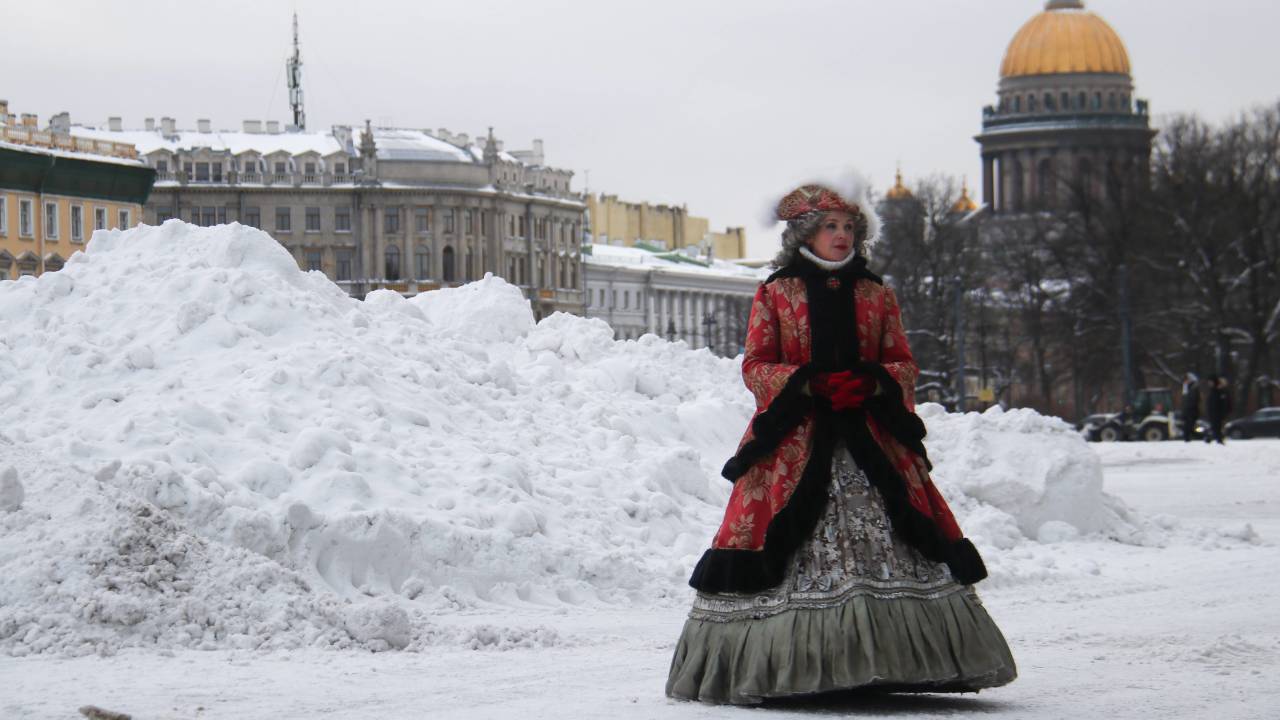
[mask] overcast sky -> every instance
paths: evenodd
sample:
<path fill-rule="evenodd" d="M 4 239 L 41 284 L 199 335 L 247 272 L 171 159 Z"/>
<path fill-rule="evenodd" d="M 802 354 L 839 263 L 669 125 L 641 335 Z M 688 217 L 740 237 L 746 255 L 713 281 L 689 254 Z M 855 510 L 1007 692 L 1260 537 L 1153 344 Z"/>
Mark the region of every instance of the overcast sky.
<path fill-rule="evenodd" d="M 11 112 L 71 113 L 73 122 L 104 123 L 109 115 L 123 115 L 126 126 L 141 127 L 144 117 L 174 116 L 184 128 L 207 116 L 217 128 L 238 128 L 243 118 L 290 120 L 283 68 L 290 41 L 291 11 L 299 12 L 309 129 L 372 119 L 375 123 L 476 133 L 491 125 L 509 148 L 527 148 L 534 137 L 545 140 L 548 164 L 576 171 L 574 188 L 612 193 L 628 200 L 684 204 L 716 226 L 746 225 L 752 254 L 768 254 L 778 241 L 761 221 L 771 203 L 797 179 L 850 166 L 860 168 L 880 189 L 890 185 L 898 162 L 908 178 L 938 172 L 968 176 L 971 187 L 981 185 L 977 143 L 982 106 L 994 100 L 1000 60 L 1017 28 L 1044 7 L 1042 0 L 647 1 L 560 0 L 366 0 L 340 3 L 327 0 L 131 0 L 120 2 L 44 0 L 6 3 L 0 36 L 5 59 L 0 98 L 9 99 Z M 1129 48 L 1139 98 L 1149 98 L 1154 115 L 1192 111 L 1216 122 L 1257 104 L 1280 101 L 1279 3 L 1267 0 L 1095 0 L 1086 5 L 1109 22 Z"/>

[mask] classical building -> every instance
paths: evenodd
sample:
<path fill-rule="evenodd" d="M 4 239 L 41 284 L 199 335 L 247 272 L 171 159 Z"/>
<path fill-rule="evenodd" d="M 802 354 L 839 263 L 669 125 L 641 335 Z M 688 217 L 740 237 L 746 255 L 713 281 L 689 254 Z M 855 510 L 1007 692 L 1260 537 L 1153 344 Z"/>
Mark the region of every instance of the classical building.
<path fill-rule="evenodd" d="M 41 130 L 36 114 L 23 114 L 20 119 L 9 113 L 8 102 L 0 99 L 0 281 L 60 269 L 72 253 L 82 249 L 94 230 L 132 227 L 142 220 L 144 205 L 152 188 L 156 173 L 139 159 L 135 148 L 128 143 L 72 137 L 65 113 L 52 117 L 49 126 Z"/>
<path fill-rule="evenodd" d="M 1102 18 L 1085 10 L 1082 0 L 1048 0 L 1044 11 L 1027 21 L 1010 42 L 1001 64 L 997 103 L 983 109 L 982 133 L 975 138 L 981 146 L 983 166 L 982 200 L 996 215 L 1062 207 L 1080 188 L 1089 193 L 1105 192 L 1108 175 L 1147 175 L 1154 131 L 1150 127 L 1147 101 L 1135 99 L 1129 56 L 1119 36 Z"/>
<path fill-rule="evenodd" d="M 730 227 L 721 232 L 712 232 L 708 219 L 690 215 L 686 206 L 655 205 L 645 202 L 635 203 L 621 200 L 615 195 L 587 195 L 587 216 L 588 220 L 586 242 L 595 244 L 631 247 L 638 246 L 661 250 L 671 250 L 696 247 L 705 255 L 720 259 L 739 259 L 747 256 L 745 229 L 741 227 Z"/>
<path fill-rule="evenodd" d="M 693 348 L 705 347 L 719 355 L 731 357 L 742 352 L 751 303 L 758 286 L 769 274 L 769 269 L 753 268 L 727 261 L 712 259 L 687 250 L 657 251 L 642 248 L 594 244 L 583 248 L 587 292 L 586 315 L 608 321 L 619 339 L 634 339 L 648 332 L 672 340 L 684 340 Z"/>
<path fill-rule="evenodd" d="M 73 126 L 72 134 L 85 141 L 112 141 L 132 144 L 158 179 L 142 214 L 149 225 L 177 217 L 200 226 L 236 222 L 264 229 L 290 251 L 303 269 L 321 271 L 358 298 L 383 287 L 409 295 L 478 279 L 489 271 L 524 289 L 538 318 L 555 311 L 583 312 L 583 291 L 580 250 L 586 204 L 570 188 L 572 171 L 547 166 L 539 139 L 530 150 L 507 150 L 491 131 L 472 137 L 446 130 L 336 126 L 324 133 L 269 122 L 246 120 L 238 131 L 214 130 L 210 120 L 198 119 L 195 130 L 182 130 L 168 117 L 146 120 L 143 129 L 126 131 L 120 118 L 111 118 L 106 127 Z"/>

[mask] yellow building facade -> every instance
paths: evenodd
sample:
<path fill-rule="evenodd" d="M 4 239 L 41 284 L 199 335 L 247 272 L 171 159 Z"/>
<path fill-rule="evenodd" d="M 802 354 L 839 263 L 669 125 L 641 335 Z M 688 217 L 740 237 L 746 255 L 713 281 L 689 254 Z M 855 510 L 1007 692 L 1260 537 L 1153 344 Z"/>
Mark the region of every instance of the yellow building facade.
<path fill-rule="evenodd" d="M 721 259 L 737 259 L 746 255 L 746 240 L 744 228 L 730 227 L 721 232 L 712 232 L 708 219 L 690 215 L 686 206 L 629 202 L 620 199 L 615 195 L 587 194 L 588 225 L 586 242 L 630 247 L 639 246 L 655 249 L 678 249 L 695 246 L 711 252 L 713 257 Z"/>
<path fill-rule="evenodd" d="M 141 222 L 143 205 L 150 192 L 156 173 L 139 161 L 133 145 L 73 138 L 56 126 L 41 130 L 35 115 L 23 115 L 20 120 L 8 112 L 7 101 L 0 102 L 0 281 L 61 269 L 66 259 L 82 248 L 96 229 L 130 228 Z"/>

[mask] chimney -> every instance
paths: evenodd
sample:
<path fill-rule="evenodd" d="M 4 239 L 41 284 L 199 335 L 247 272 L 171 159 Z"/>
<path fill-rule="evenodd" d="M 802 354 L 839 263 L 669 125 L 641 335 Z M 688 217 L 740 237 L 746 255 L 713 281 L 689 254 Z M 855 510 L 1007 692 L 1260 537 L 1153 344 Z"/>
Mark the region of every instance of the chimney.
<path fill-rule="evenodd" d="M 536 158 L 537 164 L 542 165 L 544 164 L 544 144 L 542 139 L 533 139 L 533 148 Z"/>
<path fill-rule="evenodd" d="M 38 128 L 38 120 L 37 115 L 30 113 L 23 113 L 21 116 L 21 123 L 23 127 L 32 128 Z"/>
<path fill-rule="evenodd" d="M 116 132 L 122 131 L 122 118 L 118 116 L 113 116 L 108 118 L 108 122 L 109 130 Z"/>
<path fill-rule="evenodd" d="M 162 135 L 169 137 L 176 135 L 176 119 L 169 117 L 161 117 L 161 123 Z"/>
<path fill-rule="evenodd" d="M 456 139 L 459 146 L 465 147 L 470 144 L 469 137 L 466 133 L 461 133 L 463 134 L 458 135 Z"/>
<path fill-rule="evenodd" d="M 267 121 L 266 125 L 267 127 L 267 133 L 272 134 L 278 134 L 280 131 L 280 126 L 278 121 Z"/>
<path fill-rule="evenodd" d="M 259 120 L 243 120 L 243 132 L 250 134 L 261 134 L 262 130 L 262 122 Z"/>
<path fill-rule="evenodd" d="M 148 131 L 155 131 L 155 119 L 150 117 L 145 118 L 145 129 Z"/>
<path fill-rule="evenodd" d="M 70 131 L 70 119 L 69 112 L 64 111 L 50 117 L 50 129 L 54 134 L 67 135 Z"/>
<path fill-rule="evenodd" d="M 198 132 L 207 134 L 211 132 L 211 121 L 208 119 L 198 119 L 197 124 Z"/>

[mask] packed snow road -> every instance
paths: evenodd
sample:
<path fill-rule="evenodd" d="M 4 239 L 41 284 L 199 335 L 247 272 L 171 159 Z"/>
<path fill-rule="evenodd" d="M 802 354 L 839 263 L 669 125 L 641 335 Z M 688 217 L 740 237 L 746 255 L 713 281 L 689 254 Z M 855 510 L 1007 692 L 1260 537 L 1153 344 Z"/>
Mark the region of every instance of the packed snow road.
<path fill-rule="evenodd" d="M 1020 666 L 1020 679 L 1010 686 L 974 696 L 852 696 L 774 705 L 774 717 L 843 715 L 909 718 L 959 714 L 1021 718 L 1273 718 L 1280 703 L 1280 614 L 1275 612 L 1280 590 L 1280 441 L 1254 440 L 1219 446 L 1174 443 L 1093 445 L 1102 459 L 1108 490 L 1169 530 L 1160 547 L 1086 539 L 1038 546 L 1033 561 L 1049 571 L 1063 566 L 1092 568 L 1085 573 L 1046 573 L 1042 582 L 996 584 L 982 589 L 984 600 L 1008 636 Z M 0 714 L 7 718 L 65 718 L 86 703 L 128 712 L 136 718 L 512 718 L 706 718 L 742 716 L 745 710 L 668 701 L 662 694 L 663 680 L 685 608 L 677 603 L 638 610 L 512 609 L 470 611 L 447 618 L 474 635 L 474 649 L 449 644 L 417 654 L 312 650 L 273 652 L 125 650 L 114 656 L 71 658 L 46 655 L 0 659 Z M 489 636 L 476 627 L 491 624 Z"/>

